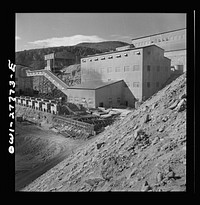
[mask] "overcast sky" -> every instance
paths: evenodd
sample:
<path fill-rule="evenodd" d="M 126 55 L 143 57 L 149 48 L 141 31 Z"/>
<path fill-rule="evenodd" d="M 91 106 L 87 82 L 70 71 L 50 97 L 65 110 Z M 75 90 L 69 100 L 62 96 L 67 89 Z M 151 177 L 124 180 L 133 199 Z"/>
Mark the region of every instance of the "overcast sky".
<path fill-rule="evenodd" d="M 62 46 L 75 45 L 82 42 L 98 42 L 111 40 L 115 41 L 116 40 L 131 43 L 131 39 L 141 36 L 162 32 L 182 28 L 186 28 L 186 14 L 182 13 L 16 13 L 16 29 L 15 33 L 16 47 L 16 51 L 25 50 L 36 48 L 40 48 L 58 46 Z"/>

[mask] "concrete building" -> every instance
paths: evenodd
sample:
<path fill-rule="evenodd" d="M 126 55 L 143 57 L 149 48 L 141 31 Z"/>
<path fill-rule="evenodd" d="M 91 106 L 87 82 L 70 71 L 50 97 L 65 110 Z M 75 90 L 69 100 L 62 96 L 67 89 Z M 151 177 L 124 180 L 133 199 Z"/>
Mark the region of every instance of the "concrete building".
<path fill-rule="evenodd" d="M 77 85 L 68 88 L 68 102 L 77 104 L 81 104 L 85 107 L 87 108 L 106 107 L 117 107 L 123 104 L 124 94 L 124 92 L 125 84 L 123 80 L 120 80 L 116 81 L 105 82 L 95 81 L 90 81 Z"/>
<path fill-rule="evenodd" d="M 171 67 L 176 70 L 180 72 L 185 72 L 186 70 L 186 28 L 182 28 L 184 29 L 179 29 L 171 31 L 149 35 L 132 39 L 132 44 L 136 47 L 138 47 L 150 45 L 154 44 L 164 49 L 165 53 L 163 54 L 167 57 L 171 59 Z"/>
<path fill-rule="evenodd" d="M 45 55 L 46 66 L 45 69 L 50 70 L 55 73 L 57 72 L 65 66 L 68 66 L 75 63 L 76 59 L 76 58 L 72 53 L 68 52 L 58 52 L 54 53 L 51 53 L 47 55 Z"/>
<path fill-rule="evenodd" d="M 26 71 L 31 69 L 30 68 L 30 67 L 25 66 L 21 65 L 16 65 L 15 78 L 15 89 L 16 95 L 32 95 L 33 91 L 33 79 L 28 77 L 27 78 Z"/>
<path fill-rule="evenodd" d="M 166 82 L 170 75 L 170 59 L 164 57 L 164 50 L 156 45 L 151 45 L 135 48 L 127 47 L 111 52 L 88 56 L 81 59 L 81 84 L 97 81 L 95 82 L 102 83 L 102 84 L 114 81 L 118 81 L 122 80 L 126 83 L 122 87 L 123 95 L 119 93 L 116 87 L 113 87 L 113 92 L 116 92 L 121 103 L 127 106 L 134 107 L 136 100 L 140 100 L 148 98 L 161 88 L 162 85 Z M 100 98 L 108 92 L 106 86 L 105 89 L 100 96 Z M 80 87 L 73 87 L 79 92 Z M 70 89 L 74 89 L 71 86 Z M 99 102 L 98 103 L 94 105 L 97 106 Z"/>

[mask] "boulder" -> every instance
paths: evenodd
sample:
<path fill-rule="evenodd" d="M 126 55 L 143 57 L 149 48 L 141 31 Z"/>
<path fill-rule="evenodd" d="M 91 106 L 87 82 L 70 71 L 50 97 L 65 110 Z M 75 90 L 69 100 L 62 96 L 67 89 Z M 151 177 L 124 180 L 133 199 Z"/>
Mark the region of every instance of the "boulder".
<path fill-rule="evenodd" d="M 161 182 L 163 178 L 163 174 L 160 172 L 159 172 L 156 178 L 157 180 L 157 182 Z"/>
<path fill-rule="evenodd" d="M 158 132 L 163 132 L 165 128 L 164 124 L 163 126 L 161 126 L 158 130 Z"/>
<path fill-rule="evenodd" d="M 154 145 L 158 142 L 160 138 L 159 137 L 155 137 L 153 141 L 152 140 L 152 145 Z"/>
<path fill-rule="evenodd" d="M 151 119 L 150 120 L 150 115 L 149 114 L 145 114 L 143 118 L 142 119 L 142 123 L 146 123 L 150 121 Z"/>
<path fill-rule="evenodd" d="M 176 107 L 176 110 L 179 112 L 181 112 L 185 110 L 186 108 L 186 99 L 184 98 L 181 100 L 180 101 Z"/>
<path fill-rule="evenodd" d="M 97 144 L 97 149 L 99 149 L 106 143 L 104 142 L 100 143 Z"/>
<path fill-rule="evenodd" d="M 174 110 L 172 109 L 176 108 L 177 104 L 178 106 L 179 101 L 177 100 L 175 100 L 173 104 L 172 102 L 172 105 L 169 106 L 169 109 Z"/>
<path fill-rule="evenodd" d="M 141 189 L 142 192 L 146 192 L 151 189 L 150 188 L 150 187 L 147 181 L 146 180 Z"/>
<path fill-rule="evenodd" d="M 187 97 L 186 93 L 185 93 L 181 95 L 180 98 L 181 99 L 183 99 Z"/>

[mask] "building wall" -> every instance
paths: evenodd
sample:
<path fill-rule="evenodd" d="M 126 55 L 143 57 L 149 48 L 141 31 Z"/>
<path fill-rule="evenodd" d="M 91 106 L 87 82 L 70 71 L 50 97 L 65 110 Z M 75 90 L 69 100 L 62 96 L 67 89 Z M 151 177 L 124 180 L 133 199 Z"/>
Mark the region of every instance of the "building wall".
<path fill-rule="evenodd" d="M 100 88 L 95 90 L 95 106 L 98 107 L 102 106 L 105 107 L 116 107 L 121 105 L 124 104 L 123 92 L 125 84 L 123 81 L 119 81 L 121 82 L 114 83 Z M 104 104 L 101 104 L 102 103 Z"/>
<path fill-rule="evenodd" d="M 175 70 L 179 69 L 180 72 L 185 72 L 186 70 L 186 50 L 179 50 L 177 51 L 169 51 L 164 53 L 166 54 L 164 54 L 167 58 L 171 59 L 171 68 L 172 66 Z"/>
<path fill-rule="evenodd" d="M 141 86 L 142 78 L 141 72 L 142 68 L 142 49 L 137 49 L 135 50 L 129 50 L 116 52 L 94 56 L 89 57 L 81 59 L 81 81 L 82 83 L 87 81 L 94 80 L 105 82 L 107 82 L 113 80 L 124 80 L 128 86 L 129 89 L 125 89 L 127 93 L 133 92 L 134 96 L 137 98 L 141 98 L 141 94 L 142 90 Z M 129 98 L 127 95 L 127 100 L 132 100 L 132 98 L 129 94 Z"/>
<path fill-rule="evenodd" d="M 81 76 L 81 81 L 84 82 L 94 80 L 105 82 L 113 80 L 122 80 L 126 83 L 127 87 L 124 88 L 124 102 L 130 106 L 134 106 L 136 99 L 140 101 L 145 97 L 146 99 L 159 90 L 169 77 L 170 73 L 170 60 L 164 56 L 164 50 L 156 46 L 149 46 L 141 48 L 125 50 L 116 52 L 109 53 L 105 53 L 100 55 L 92 56 L 82 59 L 81 64 L 82 75 Z M 150 67 L 150 71 L 146 70 L 149 65 Z M 156 71 L 158 67 L 159 71 Z"/>
<path fill-rule="evenodd" d="M 165 51 L 165 56 L 171 59 L 171 66 L 173 67 L 182 68 L 185 73 L 186 69 L 186 29 L 180 29 L 178 30 L 172 31 L 143 37 L 132 39 L 132 44 L 136 47 L 145 46 L 149 45 L 154 44 L 164 49 Z"/>
<path fill-rule="evenodd" d="M 15 85 L 16 83 L 15 90 L 17 95 L 23 94 L 27 94 L 31 95 L 33 92 L 33 79 L 29 77 L 26 76 L 26 70 L 29 70 L 30 68 L 24 66 L 18 65 L 16 65 L 15 80 Z"/>
<path fill-rule="evenodd" d="M 156 92 L 161 89 L 162 86 L 167 80 L 170 76 L 170 59 L 164 57 L 164 50 L 158 47 L 153 46 L 155 47 L 145 47 L 143 50 L 143 59 L 142 86 L 142 93 L 143 99 L 146 99 L 153 95 Z"/>
<path fill-rule="evenodd" d="M 82 104 L 86 107 L 95 107 L 95 90 L 83 89 L 70 89 L 70 87 L 67 91 L 68 97 L 68 101 L 72 103 L 78 104 Z"/>

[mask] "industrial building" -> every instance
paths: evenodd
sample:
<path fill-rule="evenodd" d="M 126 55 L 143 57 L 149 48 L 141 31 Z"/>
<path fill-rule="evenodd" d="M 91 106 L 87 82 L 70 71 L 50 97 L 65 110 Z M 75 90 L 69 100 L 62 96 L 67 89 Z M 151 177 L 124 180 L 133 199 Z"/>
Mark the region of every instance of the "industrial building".
<path fill-rule="evenodd" d="M 28 95 L 32 95 L 33 91 L 33 79 L 28 77 L 26 73 L 27 70 L 30 70 L 30 67 L 29 67 L 22 65 L 17 64 L 16 66 L 15 77 L 15 89 L 16 95 L 22 95 L 26 94 Z"/>
<path fill-rule="evenodd" d="M 104 91 L 98 96 L 98 92 L 95 93 L 92 98 L 93 106 L 99 106 L 95 99 L 96 98 L 102 98 L 101 104 L 106 105 L 109 100 L 113 102 L 117 99 L 120 99 L 120 104 L 123 105 L 134 107 L 136 101 L 140 101 L 148 98 L 158 91 L 161 87 L 167 80 L 170 76 L 170 59 L 164 57 L 164 50 L 156 45 L 151 45 L 135 48 L 130 46 L 128 47 L 116 49 L 116 51 L 103 53 L 102 54 L 92 55 L 81 59 L 81 84 L 92 82 L 92 84 L 98 83 L 98 85 L 114 81 L 114 82 L 123 80 L 125 83 L 121 83 L 122 88 L 121 89 L 122 93 L 118 92 L 119 88 L 118 87 L 112 88 L 115 93 L 119 93 L 115 95 L 115 100 L 112 96 L 106 94 L 110 92 L 109 89 L 110 89 L 106 84 L 104 87 Z M 69 88 L 74 90 L 69 94 L 71 95 L 70 99 L 77 97 L 77 101 L 84 97 L 86 90 L 89 92 L 89 88 L 82 91 L 81 86 L 74 86 Z M 79 92 L 79 96 L 76 96 L 75 92 Z M 113 84 L 114 87 L 119 84 Z"/>
<path fill-rule="evenodd" d="M 51 53 L 44 56 L 45 57 L 46 65 L 46 69 L 49 70 L 53 71 L 55 73 L 57 72 L 65 66 L 68 66 L 75 63 L 76 59 L 76 58 L 72 53 L 68 52 L 57 52 L 55 53 Z"/>
<path fill-rule="evenodd" d="M 154 34 L 136 38 L 132 39 L 132 44 L 136 47 L 138 47 L 150 45 L 154 44 L 164 49 L 164 56 L 168 57 L 171 61 L 171 65 L 172 69 L 180 72 L 185 72 L 186 70 L 186 28 L 182 28 L 184 29 L 178 29 L 161 33 Z"/>
<path fill-rule="evenodd" d="M 124 98 L 123 93 L 124 95 L 124 92 L 125 84 L 123 80 L 120 80 L 116 81 L 103 82 L 97 81 L 90 81 L 77 85 L 68 88 L 68 102 L 77 104 L 81 104 L 85 107 L 87 108 L 106 107 L 117 107 L 121 105 Z"/>

